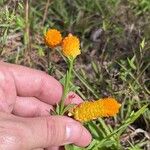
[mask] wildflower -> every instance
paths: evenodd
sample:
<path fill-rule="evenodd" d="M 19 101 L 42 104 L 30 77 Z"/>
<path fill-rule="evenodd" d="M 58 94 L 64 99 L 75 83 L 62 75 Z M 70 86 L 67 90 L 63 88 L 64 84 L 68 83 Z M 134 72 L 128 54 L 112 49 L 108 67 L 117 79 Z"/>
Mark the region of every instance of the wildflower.
<path fill-rule="evenodd" d="M 75 36 L 74 36 L 71 34 L 70 34 L 66 37 L 65 37 L 62 43 L 62 51 L 65 57 L 66 56 L 68 58 L 72 58 L 73 59 L 77 57 L 77 54 L 78 56 L 81 52 L 80 51 L 80 44 L 79 39 Z"/>
<path fill-rule="evenodd" d="M 113 98 L 102 98 L 104 99 L 100 99 L 96 101 L 86 101 L 76 106 L 72 109 L 70 113 L 72 114 L 75 119 L 81 122 L 89 121 L 95 119 L 99 118 L 100 117 L 106 117 L 113 116 L 117 114 L 121 105 Z"/>
<path fill-rule="evenodd" d="M 49 29 L 46 33 L 44 37 L 45 42 L 48 47 L 53 48 L 56 46 L 57 46 L 61 43 L 62 39 L 62 35 L 61 34 L 58 30 L 54 29 Z"/>

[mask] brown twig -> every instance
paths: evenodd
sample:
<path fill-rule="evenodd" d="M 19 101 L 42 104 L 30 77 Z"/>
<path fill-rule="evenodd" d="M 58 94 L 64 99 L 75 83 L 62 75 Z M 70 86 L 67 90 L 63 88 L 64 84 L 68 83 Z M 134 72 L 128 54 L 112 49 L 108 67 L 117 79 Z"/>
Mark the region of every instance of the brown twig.
<path fill-rule="evenodd" d="M 27 47 L 26 47 L 28 52 L 29 48 L 29 41 L 30 43 L 29 38 L 30 37 L 29 33 L 30 35 L 29 31 L 30 33 L 29 28 L 29 0 L 25 0 L 25 43 Z"/>
<path fill-rule="evenodd" d="M 30 59 L 29 55 L 30 57 L 29 53 L 31 50 L 30 34 L 30 24 L 29 20 L 30 8 L 29 0 L 25 0 L 24 3 L 25 1 L 25 30 L 24 37 L 25 47 L 26 45 L 25 50 L 25 55 L 27 59 L 28 57 L 28 62 L 30 65 Z"/>
<path fill-rule="evenodd" d="M 44 25 L 47 15 L 48 11 L 48 8 L 50 4 L 50 0 L 47 0 L 47 2 L 45 8 L 44 14 L 43 18 L 42 25 Z"/>

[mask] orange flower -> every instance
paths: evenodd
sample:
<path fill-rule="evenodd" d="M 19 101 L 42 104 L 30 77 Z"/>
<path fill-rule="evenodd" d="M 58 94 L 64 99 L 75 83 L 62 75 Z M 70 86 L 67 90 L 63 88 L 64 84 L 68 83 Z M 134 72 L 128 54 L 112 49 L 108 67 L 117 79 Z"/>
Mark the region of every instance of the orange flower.
<path fill-rule="evenodd" d="M 69 58 L 73 59 L 77 57 L 77 54 L 78 56 L 81 52 L 80 51 L 80 44 L 79 39 L 75 36 L 74 36 L 71 34 L 70 34 L 66 37 L 65 37 L 62 43 L 62 51 L 65 57 L 66 56 L 68 58 Z"/>
<path fill-rule="evenodd" d="M 121 105 L 122 104 L 120 104 L 113 98 L 102 98 L 104 99 L 100 99 L 96 101 L 86 101 L 76 106 L 72 109 L 70 113 L 72 114 L 75 119 L 81 122 L 84 122 L 99 118 L 100 117 L 106 117 L 113 116 L 117 114 Z"/>
<path fill-rule="evenodd" d="M 61 34 L 58 30 L 54 29 L 49 29 L 46 33 L 44 37 L 45 42 L 48 47 L 53 48 L 56 46 L 57 46 L 61 43 L 62 39 L 62 35 Z"/>

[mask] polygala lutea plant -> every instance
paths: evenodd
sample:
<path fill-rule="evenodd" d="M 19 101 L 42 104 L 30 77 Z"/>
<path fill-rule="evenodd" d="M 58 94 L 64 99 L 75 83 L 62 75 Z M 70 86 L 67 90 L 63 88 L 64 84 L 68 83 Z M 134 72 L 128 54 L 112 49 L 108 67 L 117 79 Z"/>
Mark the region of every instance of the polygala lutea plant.
<path fill-rule="evenodd" d="M 75 120 L 77 120 L 81 122 L 84 122 L 99 118 L 100 117 L 104 117 L 115 116 L 118 112 L 121 105 L 113 98 L 109 97 L 108 98 L 104 98 L 97 100 L 86 101 L 86 100 L 78 105 L 76 105 L 69 107 L 64 105 L 67 95 L 70 91 L 70 84 L 72 79 L 73 67 L 76 58 L 81 52 L 80 47 L 80 43 L 79 39 L 75 36 L 71 34 L 68 34 L 68 36 L 64 38 L 62 38 L 61 32 L 55 29 L 49 29 L 46 33 L 44 37 L 45 43 L 50 49 L 54 49 L 55 47 L 60 46 L 60 50 L 63 55 L 67 58 L 67 61 L 68 69 L 65 76 L 64 89 L 62 97 L 60 103 L 57 105 L 56 110 L 56 114 L 60 115 L 64 115 L 65 112 L 68 111 L 68 116 L 72 116 Z"/>

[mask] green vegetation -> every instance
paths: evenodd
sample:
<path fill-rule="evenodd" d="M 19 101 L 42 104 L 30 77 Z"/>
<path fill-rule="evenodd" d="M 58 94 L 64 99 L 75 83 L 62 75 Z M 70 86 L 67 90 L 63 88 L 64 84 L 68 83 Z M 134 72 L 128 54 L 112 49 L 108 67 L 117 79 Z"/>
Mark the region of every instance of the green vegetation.
<path fill-rule="evenodd" d="M 0 59 L 7 62 L 19 64 L 45 71 L 57 78 L 63 80 L 63 75 L 67 67 L 64 59 L 60 56 L 59 51 L 55 52 L 51 52 L 50 58 L 51 62 L 51 68 L 47 69 L 47 51 L 45 51 L 46 47 L 43 40 L 43 35 L 48 28 L 56 28 L 60 30 L 63 35 L 67 35 L 69 32 L 75 34 L 80 38 L 81 44 L 82 54 L 77 58 L 74 72 L 76 85 L 72 84 L 72 90 L 76 91 L 83 99 L 98 99 L 99 97 L 114 96 L 122 105 L 120 112 L 116 117 L 107 119 L 105 118 L 90 122 L 85 125 L 91 132 L 93 136 L 93 142 L 85 149 L 90 150 L 146 150 L 150 149 L 150 74 L 150 0 L 64 0 L 22 1 L 0 0 Z M 65 150 L 81 150 L 84 149 L 72 145 L 67 145 Z"/>

